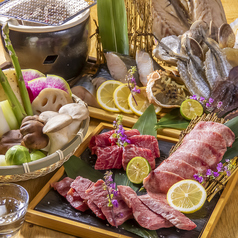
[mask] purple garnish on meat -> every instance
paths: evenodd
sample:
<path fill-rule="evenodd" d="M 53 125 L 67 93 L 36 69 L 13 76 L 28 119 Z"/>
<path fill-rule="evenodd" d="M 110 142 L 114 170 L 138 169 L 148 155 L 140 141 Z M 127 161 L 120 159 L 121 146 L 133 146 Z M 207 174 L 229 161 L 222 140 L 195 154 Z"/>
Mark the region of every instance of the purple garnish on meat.
<path fill-rule="evenodd" d="M 136 129 L 132 129 L 130 130 L 126 130 L 124 133 L 126 136 L 128 138 L 135 135 L 140 135 L 140 132 Z M 116 145 L 117 141 L 117 138 L 113 137 L 113 135 L 111 135 L 109 139 L 109 140 L 111 144 L 112 145 Z"/>
<path fill-rule="evenodd" d="M 123 198 L 119 195 L 117 196 L 118 206 L 119 207 L 109 207 L 108 205 L 109 201 L 107 196 L 108 194 L 106 190 L 104 190 L 104 181 L 99 179 L 96 183 L 87 190 L 86 191 L 87 196 L 88 194 L 89 201 L 91 201 L 99 208 L 100 208 L 107 220 L 112 226 L 118 226 L 122 224 L 127 220 L 132 218 L 132 212 L 131 210 L 122 199 Z"/>
<path fill-rule="evenodd" d="M 65 178 L 58 182 L 55 182 L 51 184 L 51 188 L 52 186 L 61 196 L 66 197 L 67 193 L 70 189 L 70 186 L 71 184 L 74 180 L 68 177 L 65 177 Z"/>
<path fill-rule="evenodd" d="M 160 215 L 157 214 L 152 211 L 147 207 L 139 200 L 137 195 L 133 190 L 133 189 L 128 186 L 126 186 L 118 185 L 118 189 L 120 194 L 127 205 L 132 208 L 134 219 L 143 227 L 152 230 L 156 230 L 162 228 L 172 227 L 173 226 L 170 222 L 165 219 Z"/>
<path fill-rule="evenodd" d="M 138 147 L 150 149 L 155 158 L 159 158 L 160 156 L 159 146 L 158 143 L 157 139 L 153 136 L 149 135 L 134 135 L 136 136 L 131 136 L 130 139 L 131 144 L 133 144 Z"/>
<path fill-rule="evenodd" d="M 128 145 L 124 147 L 123 153 L 122 164 L 125 171 L 126 169 L 126 168 L 131 159 L 137 156 L 140 156 L 146 159 L 149 163 L 151 167 L 151 169 L 154 169 L 155 167 L 155 158 L 152 154 L 151 150 L 150 149 L 142 148 L 138 147 L 134 145 Z"/>
<path fill-rule="evenodd" d="M 97 170 L 105 170 L 114 168 L 116 169 L 120 169 L 122 166 L 122 158 L 123 148 L 116 145 L 113 146 L 102 147 L 98 147 L 97 150 L 97 158 L 95 166 L 96 171 Z"/>
<path fill-rule="evenodd" d="M 150 209 L 157 214 L 160 215 L 166 219 L 170 222 L 176 227 L 183 230 L 191 230 L 195 228 L 196 228 L 196 224 L 190 220 L 190 219 L 180 212 L 176 210 L 170 206 L 166 203 L 161 200 L 162 201 L 155 199 L 151 198 L 148 194 L 146 195 L 140 196 L 138 197 L 143 204 L 144 204 Z"/>

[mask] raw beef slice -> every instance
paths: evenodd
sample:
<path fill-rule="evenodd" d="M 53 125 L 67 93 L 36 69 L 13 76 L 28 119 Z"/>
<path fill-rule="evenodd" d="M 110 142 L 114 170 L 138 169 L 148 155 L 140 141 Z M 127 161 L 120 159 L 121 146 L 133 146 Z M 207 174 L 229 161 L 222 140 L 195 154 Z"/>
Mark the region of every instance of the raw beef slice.
<path fill-rule="evenodd" d="M 97 159 L 95 165 L 95 169 L 98 170 L 105 170 L 114 168 L 116 169 L 120 169 L 122 166 L 122 154 L 123 150 L 122 147 L 120 147 L 116 145 L 113 146 L 102 147 L 98 147 L 97 150 Z"/>
<path fill-rule="evenodd" d="M 150 149 L 151 150 L 153 155 L 155 158 L 159 158 L 160 156 L 159 145 L 157 140 L 154 136 L 148 135 L 134 135 L 136 136 L 132 136 L 128 139 L 130 139 L 131 144 L 133 144 L 138 147 Z"/>
<path fill-rule="evenodd" d="M 68 177 L 65 177 L 65 178 L 58 182 L 55 182 L 51 184 L 51 188 L 52 186 L 61 196 L 66 197 L 67 193 L 70 189 L 70 186 L 71 184 L 74 180 Z"/>
<path fill-rule="evenodd" d="M 138 147 L 134 145 L 128 145 L 124 147 L 122 159 L 122 165 L 125 171 L 126 169 L 126 168 L 131 159 L 137 156 L 140 156 L 146 159 L 149 163 L 151 167 L 151 169 L 154 169 L 155 167 L 155 159 L 150 149 L 142 148 Z"/>
<path fill-rule="evenodd" d="M 134 219 L 143 227 L 150 230 L 156 230 L 162 228 L 172 227 L 173 225 L 168 221 L 161 216 L 153 212 L 147 207 L 139 200 L 137 195 L 134 191 L 133 189 L 128 186 L 126 186 L 118 185 L 118 189 L 121 196 L 128 206 L 132 208 Z"/>

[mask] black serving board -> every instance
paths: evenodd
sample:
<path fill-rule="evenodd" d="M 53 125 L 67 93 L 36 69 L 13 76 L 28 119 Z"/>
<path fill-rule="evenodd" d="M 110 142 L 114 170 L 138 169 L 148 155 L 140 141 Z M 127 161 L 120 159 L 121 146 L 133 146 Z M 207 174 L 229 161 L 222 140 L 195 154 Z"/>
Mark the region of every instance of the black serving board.
<path fill-rule="evenodd" d="M 65 198 L 58 194 L 58 192 L 52 189 L 51 189 L 35 207 L 34 210 L 68 219 L 106 230 L 110 231 L 131 237 L 140 237 L 136 235 L 121 228 L 117 228 L 110 226 L 107 222 L 100 219 L 95 216 L 91 210 L 88 210 L 84 212 L 81 212 L 75 209 L 69 204 Z M 159 238 L 198 238 L 201 234 L 207 223 L 220 197 L 221 192 L 213 198 L 211 202 L 206 202 L 204 206 L 198 211 L 192 214 L 186 215 L 198 226 L 191 231 L 186 231 L 175 228 L 177 227 L 159 229 L 157 232 Z M 156 159 L 156 165 L 159 165 L 164 159 L 168 158 L 170 149 L 175 144 L 167 141 L 158 140 L 161 156 Z M 83 152 L 80 157 L 80 158 L 88 163 L 93 167 L 95 163 L 96 159 L 96 155 L 91 155 L 91 150 L 87 147 Z M 135 220 L 130 220 L 126 222 L 132 226 L 139 226 Z M 137 194 L 139 195 L 143 194 L 145 190 L 143 190 Z M 101 133 L 108 131 L 108 129 L 103 129 Z M 60 180 L 64 178 L 66 175 L 65 173 Z M 102 175 L 103 173 L 106 171 L 102 171 Z"/>

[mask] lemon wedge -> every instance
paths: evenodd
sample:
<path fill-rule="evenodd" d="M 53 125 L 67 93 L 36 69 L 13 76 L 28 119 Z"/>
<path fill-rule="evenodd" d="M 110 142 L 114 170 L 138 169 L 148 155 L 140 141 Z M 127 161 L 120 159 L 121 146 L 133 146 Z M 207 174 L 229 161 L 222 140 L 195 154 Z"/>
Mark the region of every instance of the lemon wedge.
<path fill-rule="evenodd" d="M 133 96 L 131 92 L 128 98 L 128 103 L 130 108 L 137 116 L 141 116 L 146 109 L 147 109 L 150 104 L 150 103 L 147 98 L 146 93 L 146 87 L 141 87 L 140 90 L 141 90 L 140 93 L 133 93 Z M 162 108 L 158 106 L 156 106 L 155 109 L 156 114 L 158 114 L 161 110 Z M 134 95 L 134 99 L 133 97 Z"/>
<path fill-rule="evenodd" d="M 115 90 L 118 86 L 122 85 L 122 83 L 118 81 L 114 80 L 108 80 L 106 81 L 100 85 L 97 91 L 96 97 L 99 104 L 102 108 L 111 112 L 119 112 L 121 111 L 117 108 L 113 98 L 113 94 Z"/>
<path fill-rule="evenodd" d="M 196 181 L 187 179 L 178 182 L 173 185 L 169 190 L 167 194 L 167 200 L 169 205 L 179 211 L 185 213 L 193 213 L 201 208 L 204 204 L 206 200 L 207 194 L 205 189 L 201 184 Z"/>
<path fill-rule="evenodd" d="M 134 112 L 130 109 L 130 108 L 128 104 L 128 98 L 130 94 L 130 90 L 127 85 L 128 84 L 123 84 L 119 86 L 114 90 L 113 96 L 115 104 L 122 112 L 130 114 Z"/>
<path fill-rule="evenodd" d="M 149 172 L 151 171 L 151 167 L 149 163 L 145 158 L 139 156 L 137 157 L 133 157 L 135 158 L 131 159 L 127 166 L 126 171 L 127 176 L 129 180 L 133 183 L 138 184 L 142 183 L 144 178 L 148 176 Z"/>

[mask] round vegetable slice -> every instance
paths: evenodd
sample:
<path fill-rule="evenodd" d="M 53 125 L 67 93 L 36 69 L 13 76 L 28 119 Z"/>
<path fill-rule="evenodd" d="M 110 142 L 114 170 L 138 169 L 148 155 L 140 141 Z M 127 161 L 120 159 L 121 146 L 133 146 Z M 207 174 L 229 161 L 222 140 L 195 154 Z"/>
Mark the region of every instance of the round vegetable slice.
<path fill-rule="evenodd" d="M 133 157 L 135 158 L 131 159 L 127 166 L 126 171 L 127 176 L 129 180 L 133 183 L 138 184 L 142 183 L 144 178 L 148 175 L 151 170 L 151 167 L 149 163 L 145 158 L 141 157 L 137 156 L 139 157 Z"/>

